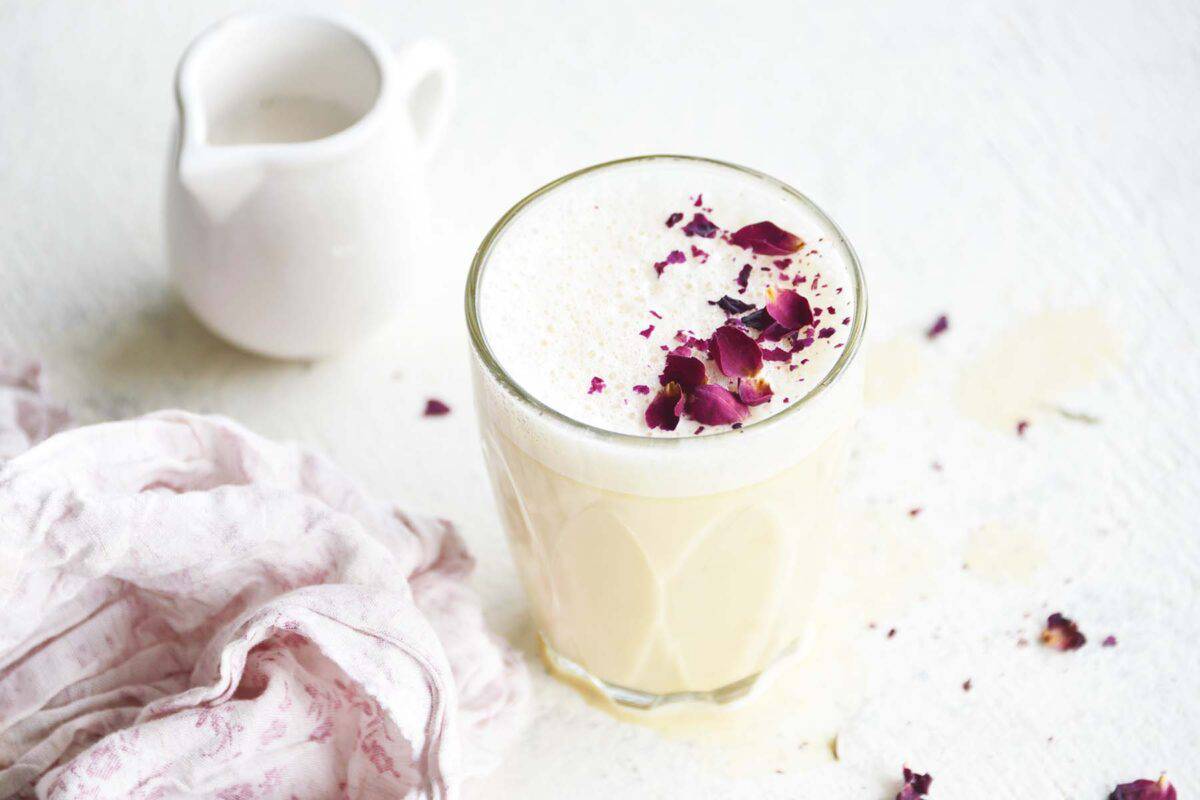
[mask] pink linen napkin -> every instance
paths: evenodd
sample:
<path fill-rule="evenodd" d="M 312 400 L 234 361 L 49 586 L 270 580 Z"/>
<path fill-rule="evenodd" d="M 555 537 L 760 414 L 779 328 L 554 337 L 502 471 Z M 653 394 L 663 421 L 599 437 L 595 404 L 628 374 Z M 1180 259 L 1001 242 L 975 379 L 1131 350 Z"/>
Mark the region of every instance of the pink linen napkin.
<path fill-rule="evenodd" d="M 465 583 L 473 561 L 449 522 L 412 515 L 368 497 L 328 460 L 301 448 L 268 441 L 225 419 L 174 411 L 68 430 L 37 443 L 67 424 L 64 411 L 44 400 L 35 368 L 0 360 L 0 797 L 91 798 L 455 798 L 464 778 L 488 771 L 517 728 L 529 685 L 521 658 L 487 632 L 478 600 Z"/>

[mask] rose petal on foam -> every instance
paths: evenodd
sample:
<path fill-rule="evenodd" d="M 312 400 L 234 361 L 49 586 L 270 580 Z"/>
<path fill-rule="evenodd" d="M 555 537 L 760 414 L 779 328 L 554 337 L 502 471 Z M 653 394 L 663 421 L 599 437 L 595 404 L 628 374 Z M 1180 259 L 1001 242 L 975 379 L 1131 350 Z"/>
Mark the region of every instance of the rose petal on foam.
<path fill-rule="evenodd" d="M 760 308 L 740 318 L 740 322 L 747 326 L 756 330 L 765 330 L 773 324 L 773 320 L 765 308 Z"/>
<path fill-rule="evenodd" d="M 749 408 L 737 397 L 726 388 L 715 384 L 706 384 L 697 387 L 687 398 L 686 409 L 690 418 L 704 425 L 738 424 L 749 416 Z"/>
<path fill-rule="evenodd" d="M 945 333 L 949 328 L 949 324 L 947 315 L 941 314 L 926 332 L 926 338 L 933 339 Z"/>
<path fill-rule="evenodd" d="M 670 431 L 675 430 L 684 409 L 685 399 L 682 390 L 676 382 L 668 382 L 656 395 L 646 408 L 644 418 L 649 428 Z"/>
<path fill-rule="evenodd" d="M 803 240 L 769 221 L 762 221 L 745 226 L 732 234 L 729 241 L 733 244 L 742 248 L 751 250 L 758 255 L 783 256 L 795 253 L 804 246 Z"/>
<path fill-rule="evenodd" d="M 928 774 L 917 774 L 906 766 L 903 769 L 903 778 L 904 782 L 900 792 L 896 796 L 895 800 L 918 800 L 927 796 L 932 783 L 932 776 Z"/>
<path fill-rule="evenodd" d="M 670 228 L 682 220 L 684 216 L 682 212 L 675 212 L 670 214 L 666 221 L 666 227 Z"/>
<path fill-rule="evenodd" d="M 686 236 L 698 236 L 702 238 L 713 238 L 719 229 L 717 225 L 710 220 L 702 213 L 695 213 L 693 217 L 682 229 Z"/>
<path fill-rule="evenodd" d="M 1048 646 L 1063 651 L 1077 650 L 1085 645 L 1086 639 L 1074 621 L 1057 612 L 1050 615 L 1047 620 L 1046 626 L 1041 635 L 1041 641 Z"/>
<path fill-rule="evenodd" d="M 754 304 L 747 303 L 726 295 L 724 295 L 719 301 L 708 301 L 710 305 L 715 305 L 722 309 L 726 314 L 730 316 L 750 311 L 756 308 Z"/>
<path fill-rule="evenodd" d="M 682 251 L 676 250 L 672 250 L 663 261 L 655 262 L 653 266 L 657 274 L 660 278 L 665 269 L 668 265 L 683 263 L 686 259 L 685 255 Z"/>
<path fill-rule="evenodd" d="M 691 355 L 669 354 L 666 358 L 664 370 L 659 379 L 661 384 L 665 386 L 672 382 L 677 383 L 684 392 L 692 392 L 696 387 L 707 383 L 707 371 L 703 362 Z"/>
<path fill-rule="evenodd" d="M 740 400 L 748 406 L 756 406 L 770 401 L 773 392 L 769 384 L 764 379 L 739 379 L 737 387 L 737 393 Z"/>
<path fill-rule="evenodd" d="M 641 336 L 648 339 L 651 335 L 655 328 L 655 324 L 650 324 L 648 327 L 639 332 Z"/>
<path fill-rule="evenodd" d="M 762 354 L 758 344 L 745 333 L 731 325 L 724 325 L 715 331 L 709 341 L 708 355 L 715 361 L 718 368 L 725 376 L 733 378 L 744 377 L 753 377 L 761 371 L 763 364 Z"/>
<path fill-rule="evenodd" d="M 739 288 L 739 293 L 745 293 L 748 287 L 749 277 L 752 271 L 752 266 L 748 263 L 743 265 L 735 281 Z"/>
<path fill-rule="evenodd" d="M 639 385 L 635 385 L 631 388 L 635 393 L 643 395 L 649 395 L 650 391 L 650 387 L 648 385 L 640 384 Z"/>
<path fill-rule="evenodd" d="M 780 348 L 767 348 L 761 350 L 764 361 L 781 362 L 786 362 L 790 361 L 792 357 L 791 353 Z"/>
<path fill-rule="evenodd" d="M 697 246 L 691 245 L 691 255 L 702 263 L 706 263 L 708 259 L 709 253 L 696 247 Z"/>
<path fill-rule="evenodd" d="M 794 331 L 813 324 L 813 314 L 811 306 L 807 299 L 792 289 L 785 289 L 778 292 L 775 298 L 766 305 L 766 310 L 775 322 L 789 331 Z"/>
<path fill-rule="evenodd" d="M 1165 773 L 1156 780 L 1141 779 L 1119 785 L 1109 795 L 1108 800 L 1177 800 L 1177 794 L 1175 788 L 1167 779 Z"/>
<path fill-rule="evenodd" d="M 605 380 L 597 376 L 592 376 L 588 392 L 589 395 L 603 392 L 606 386 Z"/>

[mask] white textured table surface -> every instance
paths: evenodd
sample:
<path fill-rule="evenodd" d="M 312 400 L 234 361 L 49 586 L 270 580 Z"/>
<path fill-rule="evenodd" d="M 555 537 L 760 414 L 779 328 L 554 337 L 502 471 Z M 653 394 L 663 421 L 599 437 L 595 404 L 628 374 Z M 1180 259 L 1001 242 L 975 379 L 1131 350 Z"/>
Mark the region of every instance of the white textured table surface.
<path fill-rule="evenodd" d="M 230 414 L 262 432 L 322 447 L 380 494 L 457 519 L 480 560 L 477 582 L 495 626 L 531 653 L 536 699 L 525 736 L 495 776 L 472 787 L 471 797 L 602 797 L 891 798 L 902 761 L 935 774 L 935 798 L 1104 798 L 1115 782 L 1169 771 L 1185 800 L 1200 798 L 1200 435 L 1194 407 L 1200 387 L 1200 112 L 1200 7 L 1193 2 L 851 3 L 343 3 L 395 42 L 425 34 L 445 39 L 461 57 L 460 110 L 430 174 L 432 242 L 413 300 L 394 329 L 336 359 L 309 366 L 265 362 L 230 349 L 202 330 L 174 299 L 163 263 L 159 211 L 175 59 L 192 36 L 239 3 L 0 2 L 0 347 L 44 359 L 53 391 L 87 421 L 172 406 Z M 816 690 L 785 692 L 750 719 L 692 731 L 618 722 L 546 676 L 532 654 L 530 628 L 484 478 L 470 405 L 461 287 L 475 243 L 518 196 L 567 170 L 616 156 L 661 151 L 711 155 L 765 169 L 809 193 L 843 225 L 863 259 L 872 293 L 872 401 L 861 429 L 851 492 L 862 520 L 843 546 L 848 573 L 833 584 L 846 621 L 812 665 Z M 1021 645 L 1055 609 L 1078 619 L 1090 642 L 1074 654 Z M 446 397 L 456 412 L 440 421 L 420 418 L 426 396 Z M 952 329 L 931 343 L 920 332 L 943 310 Z M 1065 418 L 1057 407 L 1091 414 L 1099 425 Z M 1012 429 L 1018 417 L 1032 421 L 1024 438 Z M 835 732 L 840 760 L 827 755 Z"/>

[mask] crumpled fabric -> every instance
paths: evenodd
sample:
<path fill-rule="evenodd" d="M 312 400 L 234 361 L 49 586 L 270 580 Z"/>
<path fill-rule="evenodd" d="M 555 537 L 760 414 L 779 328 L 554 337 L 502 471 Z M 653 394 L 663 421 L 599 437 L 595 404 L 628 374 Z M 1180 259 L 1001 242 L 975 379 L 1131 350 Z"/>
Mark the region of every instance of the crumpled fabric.
<path fill-rule="evenodd" d="M 466 777 L 487 773 L 518 729 L 529 683 L 521 658 L 486 630 L 478 599 L 465 583 L 474 563 L 452 525 L 373 500 L 328 460 L 303 448 L 269 441 L 226 419 L 175 411 L 67 430 L 67 415 L 40 392 L 36 367 L 0 361 L 0 798 L 215 798 L 223 800 L 282 798 L 454 798 Z"/>

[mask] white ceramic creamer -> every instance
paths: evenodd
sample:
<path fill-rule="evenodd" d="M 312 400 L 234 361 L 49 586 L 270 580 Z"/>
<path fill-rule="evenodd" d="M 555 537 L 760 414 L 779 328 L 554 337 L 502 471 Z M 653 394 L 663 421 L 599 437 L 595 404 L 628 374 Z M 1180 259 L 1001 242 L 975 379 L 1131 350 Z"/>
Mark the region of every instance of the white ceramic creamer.
<path fill-rule="evenodd" d="M 397 55 L 374 35 L 340 18 L 287 13 L 257 12 L 234 16 L 205 31 L 182 56 L 176 81 L 180 125 L 168 167 L 166 226 L 168 256 L 183 298 L 199 319 L 220 336 L 245 349 L 281 358 L 315 358 L 330 354 L 375 328 L 397 310 L 406 280 L 415 267 L 418 228 L 424 216 L 423 165 L 442 132 L 452 104 L 454 75 L 451 56 L 444 47 L 429 41 L 413 44 Z"/>

